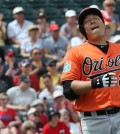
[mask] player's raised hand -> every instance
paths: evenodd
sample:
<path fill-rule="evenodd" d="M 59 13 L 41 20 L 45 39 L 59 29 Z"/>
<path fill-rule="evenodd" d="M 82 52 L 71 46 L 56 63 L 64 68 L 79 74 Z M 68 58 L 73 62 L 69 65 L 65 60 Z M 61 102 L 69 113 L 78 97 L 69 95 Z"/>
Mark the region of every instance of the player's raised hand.
<path fill-rule="evenodd" d="M 117 78 L 115 73 L 108 73 L 106 74 L 105 74 L 96 78 L 91 81 L 91 85 L 93 89 L 98 88 L 107 87 L 111 87 L 115 86 L 117 82 Z"/>

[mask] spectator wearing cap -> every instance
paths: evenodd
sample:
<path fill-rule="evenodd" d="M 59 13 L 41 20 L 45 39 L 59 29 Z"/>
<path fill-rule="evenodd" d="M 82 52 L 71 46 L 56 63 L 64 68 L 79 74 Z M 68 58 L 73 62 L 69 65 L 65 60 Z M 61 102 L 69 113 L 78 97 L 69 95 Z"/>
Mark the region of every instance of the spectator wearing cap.
<path fill-rule="evenodd" d="M 113 26 L 116 31 L 116 26 L 118 31 L 119 29 L 120 31 L 120 19 L 119 15 L 115 13 L 115 8 L 116 4 L 114 0 L 104 0 L 103 5 L 104 10 L 101 10 L 103 16 L 105 21 L 108 22 L 110 22 Z"/>
<path fill-rule="evenodd" d="M 40 35 L 40 36 L 43 40 L 50 36 L 49 26 L 47 22 L 47 17 L 45 12 L 44 9 L 40 9 L 37 14 L 37 21 L 39 29 Z"/>
<path fill-rule="evenodd" d="M 67 38 L 59 36 L 59 25 L 55 23 L 51 23 L 49 28 L 51 33 L 51 36 L 45 39 L 44 44 L 45 52 L 45 56 L 48 58 L 56 59 L 60 60 L 63 59 L 64 56 L 67 50 L 68 45 L 68 41 Z"/>
<path fill-rule="evenodd" d="M 29 85 L 37 91 L 39 91 L 40 90 L 39 85 L 39 79 L 37 75 L 33 74 L 31 74 L 32 69 L 31 62 L 29 59 L 23 59 L 20 64 L 19 66 L 20 70 L 21 71 L 19 75 L 16 75 L 13 79 L 14 85 L 17 85 L 15 86 L 19 85 L 19 79 L 21 75 L 29 75 L 31 83 L 31 85 Z"/>
<path fill-rule="evenodd" d="M 53 82 L 51 76 L 47 74 L 44 74 L 43 77 L 43 82 L 45 86 L 45 88 L 40 92 L 39 97 L 42 101 L 43 100 L 45 99 L 47 102 L 48 108 L 53 106 L 54 105 L 53 92 L 56 90 L 63 90 L 63 87 L 59 85 L 53 85 Z"/>
<path fill-rule="evenodd" d="M 73 10 L 69 10 L 65 12 L 66 22 L 66 23 L 61 26 L 60 31 L 60 35 L 63 36 L 67 37 L 68 41 L 69 40 L 76 35 L 77 30 L 76 23 L 76 12 Z"/>
<path fill-rule="evenodd" d="M 36 130 L 36 126 L 34 122 L 29 120 L 27 120 L 23 122 L 21 126 L 21 134 L 35 134 Z"/>
<path fill-rule="evenodd" d="M 16 111 L 12 109 L 7 108 L 7 104 L 9 103 L 9 99 L 7 95 L 4 93 L 0 93 L 0 121 L 1 121 L 3 125 L 1 126 L 0 127 L 0 128 L 4 128 L 8 127 L 9 128 L 11 133 L 13 134 L 17 134 L 17 127 L 19 127 L 21 123 L 21 121 L 17 115 Z M 2 132 L 1 134 L 3 134 Z"/>
<path fill-rule="evenodd" d="M 14 50 L 12 49 L 8 49 L 5 53 L 5 57 L 4 70 L 7 76 L 15 76 L 18 72 L 18 65 L 16 61 L 16 54 Z"/>
<path fill-rule="evenodd" d="M 9 103 L 8 107 L 13 109 L 18 110 L 20 116 L 23 116 L 21 117 L 25 116 L 27 111 L 30 106 L 31 103 L 35 100 L 37 96 L 35 91 L 34 89 L 30 87 L 30 79 L 28 75 L 22 75 L 19 80 L 19 85 L 17 86 L 11 87 L 13 88 L 8 89 L 7 94 L 10 99 L 10 105 Z"/>
<path fill-rule="evenodd" d="M 43 126 L 41 122 L 39 116 L 40 118 L 39 111 L 38 113 L 37 109 L 33 108 L 30 108 L 27 113 L 27 116 L 28 120 L 29 120 L 35 123 L 36 127 L 36 132 L 41 133 L 42 131 Z"/>
<path fill-rule="evenodd" d="M 76 123 L 70 122 L 70 117 L 69 113 L 67 109 L 64 108 L 59 111 L 61 116 L 60 117 L 60 121 L 64 122 L 69 128 L 70 129 L 70 133 L 73 134 L 81 134 L 80 129 L 77 125 Z"/>
<path fill-rule="evenodd" d="M 58 109 L 59 111 L 63 108 L 67 109 L 69 114 L 70 121 L 76 123 L 78 121 L 78 117 L 77 113 L 74 108 L 74 104 L 72 102 L 68 102 L 64 97 L 63 95 L 63 91 L 61 90 L 57 90 L 53 92 L 53 96 L 55 104 L 54 103 L 54 107 Z"/>
<path fill-rule="evenodd" d="M 46 64 L 48 72 L 47 75 L 48 73 L 51 77 L 53 82 L 53 85 L 60 85 L 60 81 L 59 83 L 61 74 L 58 72 L 57 67 L 57 62 L 58 64 L 57 60 L 53 59 L 49 59 L 47 63 Z M 45 85 L 44 86 L 43 79 L 41 76 L 40 81 L 40 87 L 43 89 Z"/>
<path fill-rule="evenodd" d="M 47 108 L 44 107 L 46 107 L 44 101 L 40 100 L 41 99 L 36 99 L 36 101 L 35 99 L 31 105 L 31 107 L 34 107 L 38 112 L 40 116 L 39 118 L 43 126 L 48 122 L 48 119 L 46 114 L 45 113 Z"/>
<path fill-rule="evenodd" d="M 13 87 L 13 80 L 11 76 L 6 76 L 4 72 L 4 64 L 2 58 L 0 58 L 0 92 L 6 92 L 8 89 L 9 88 Z"/>
<path fill-rule="evenodd" d="M 27 38 L 28 38 L 28 27 L 33 23 L 27 20 L 25 20 L 24 11 L 23 7 L 15 7 L 13 10 L 13 15 L 15 19 L 15 20 L 9 23 L 8 26 L 7 32 L 8 36 L 8 37 L 12 43 L 17 45 L 19 46 L 21 45 L 21 41 Z"/>
<path fill-rule="evenodd" d="M 30 25 L 28 29 L 28 31 L 29 37 L 26 39 L 22 41 L 21 46 L 21 54 L 22 56 L 28 58 L 26 57 L 30 57 L 30 53 L 33 48 L 37 48 L 41 49 L 42 52 L 43 50 L 43 45 L 42 38 L 41 40 L 38 36 L 39 32 L 39 29 L 37 25 Z"/>
<path fill-rule="evenodd" d="M 60 114 L 58 110 L 52 107 L 50 109 L 49 107 L 48 114 L 49 122 L 43 127 L 43 131 L 42 134 L 70 134 L 69 128 L 67 126 L 64 122 L 59 121 L 60 117 Z"/>
<path fill-rule="evenodd" d="M 43 58 L 43 54 L 41 49 L 35 48 L 33 49 L 32 49 L 31 53 L 31 57 L 32 71 L 32 72 L 30 73 L 35 74 L 39 77 L 40 77 L 44 74 L 48 72 L 47 71 L 45 63 L 42 59 Z"/>
<path fill-rule="evenodd" d="M 0 46 L 4 46 L 5 45 L 6 35 L 6 23 L 3 21 L 4 17 L 4 16 L 1 12 L 0 14 Z"/>

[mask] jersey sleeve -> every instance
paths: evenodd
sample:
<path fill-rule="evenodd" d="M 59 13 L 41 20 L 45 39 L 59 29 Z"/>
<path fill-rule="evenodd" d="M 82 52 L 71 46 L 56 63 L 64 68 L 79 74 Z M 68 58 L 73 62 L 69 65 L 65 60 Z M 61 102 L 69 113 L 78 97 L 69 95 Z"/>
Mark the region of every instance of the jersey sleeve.
<path fill-rule="evenodd" d="M 81 63 L 81 59 L 82 59 L 80 55 L 76 49 L 78 48 L 76 47 L 74 48 L 72 48 L 72 49 L 68 51 L 65 57 L 64 62 L 63 73 L 62 71 L 61 81 L 72 80 L 80 80 L 81 78 L 81 71 L 82 73 L 81 69 L 82 71 Z"/>

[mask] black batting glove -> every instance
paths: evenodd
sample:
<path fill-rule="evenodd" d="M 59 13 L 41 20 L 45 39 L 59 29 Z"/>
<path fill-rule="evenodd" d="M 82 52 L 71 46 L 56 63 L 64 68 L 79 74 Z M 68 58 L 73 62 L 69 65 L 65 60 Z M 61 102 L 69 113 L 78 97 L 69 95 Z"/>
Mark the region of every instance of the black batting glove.
<path fill-rule="evenodd" d="M 99 88 L 107 87 L 111 87 L 115 86 L 117 82 L 117 78 L 115 73 L 108 73 L 106 74 L 105 74 L 96 78 L 91 81 L 91 83 L 92 89 Z"/>

